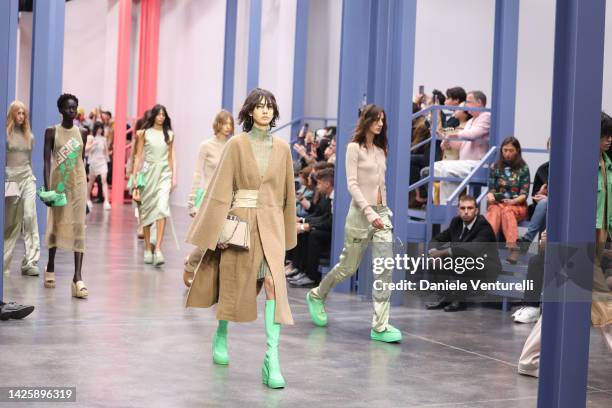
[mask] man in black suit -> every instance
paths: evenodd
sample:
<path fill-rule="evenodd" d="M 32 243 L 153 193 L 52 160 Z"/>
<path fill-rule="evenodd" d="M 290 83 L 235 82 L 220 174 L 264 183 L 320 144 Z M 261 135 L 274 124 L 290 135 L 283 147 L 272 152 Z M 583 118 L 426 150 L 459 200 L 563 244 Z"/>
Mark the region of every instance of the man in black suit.
<path fill-rule="evenodd" d="M 497 277 L 501 271 L 501 265 L 496 245 L 496 237 L 492 228 L 484 216 L 480 215 L 478 209 L 475 198 L 468 195 L 459 198 L 458 211 L 458 216 L 453 218 L 448 228 L 433 238 L 430 244 L 429 258 L 481 258 L 484 265 L 482 271 L 473 269 L 464 274 L 460 274 L 450 271 L 445 277 L 453 280 L 482 279 L 488 276 Z M 466 310 L 466 303 L 459 299 L 463 298 L 454 293 L 452 300 L 448 298 L 451 293 L 447 293 L 438 302 L 427 304 L 426 309 L 443 309 L 447 312 Z M 433 270 L 435 275 L 442 276 L 445 272 Z"/>
<path fill-rule="evenodd" d="M 332 205 L 334 190 L 334 168 L 328 168 L 316 172 L 317 187 L 320 197 L 311 215 L 300 219 L 297 225 L 298 239 L 297 247 L 292 253 L 292 262 L 301 272 L 292 278 L 288 278 L 292 287 L 315 287 L 321 281 L 321 274 L 319 270 L 320 259 L 322 254 L 329 251 L 331 244 L 332 212 Z"/>

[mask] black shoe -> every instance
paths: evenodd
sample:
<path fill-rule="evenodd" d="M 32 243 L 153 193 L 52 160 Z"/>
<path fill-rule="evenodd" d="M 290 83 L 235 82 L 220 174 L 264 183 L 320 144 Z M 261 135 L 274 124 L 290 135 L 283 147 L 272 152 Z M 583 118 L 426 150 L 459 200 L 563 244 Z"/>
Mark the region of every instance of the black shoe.
<path fill-rule="evenodd" d="M 528 240 L 522 237 L 519 237 L 517 240 L 517 244 L 522 254 L 527 253 L 531 245 L 531 241 Z"/>
<path fill-rule="evenodd" d="M 14 302 L 10 302 L 1 305 L 0 310 L 0 320 L 17 319 L 21 319 L 27 316 L 33 312 L 34 306 L 19 305 Z"/>
<path fill-rule="evenodd" d="M 425 307 L 428 310 L 433 310 L 442 309 L 444 308 L 452 302 L 450 302 L 441 300 L 441 301 L 429 303 L 426 304 Z"/>
<path fill-rule="evenodd" d="M 445 307 L 444 306 L 444 311 L 447 312 L 453 312 L 465 310 L 467 309 L 466 303 L 464 302 L 454 301 Z"/>

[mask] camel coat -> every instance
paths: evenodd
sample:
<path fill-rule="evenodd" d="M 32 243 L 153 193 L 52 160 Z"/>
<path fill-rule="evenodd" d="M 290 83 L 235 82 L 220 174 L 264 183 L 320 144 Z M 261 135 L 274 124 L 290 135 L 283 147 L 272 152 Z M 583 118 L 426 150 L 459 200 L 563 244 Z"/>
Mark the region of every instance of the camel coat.
<path fill-rule="evenodd" d="M 246 132 L 233 137 L 227 142 L 218 166 L 210 182 L 201 208 L 188 231 L 187 241 L 206 251 L 202 263 L 197 270 L 186 300 L 186 307 L 209 307 L 218 302 L 217 319 L 239 322 L 254 321 L 257 317 L 256 297 L 257 293 L 257 275 L 264 255 L 267 261 L 274 281 L 276 301 L 275 322 L 282 324 L 294 324 L 288 301 L 284 271 L 285 251 L 297 245 L 294 177 L 292 160 L 289 146 L 284 140 L 274 137 L 268 167 L 262 179 Z M 216 251 L 216 245 L 228 212 L 248 221 L 251 233 L 251 245 L 248 251 L 231 248 Z M 256 208 L 231 208 L 233 192 L 240 189 L 259 190 Z"/>

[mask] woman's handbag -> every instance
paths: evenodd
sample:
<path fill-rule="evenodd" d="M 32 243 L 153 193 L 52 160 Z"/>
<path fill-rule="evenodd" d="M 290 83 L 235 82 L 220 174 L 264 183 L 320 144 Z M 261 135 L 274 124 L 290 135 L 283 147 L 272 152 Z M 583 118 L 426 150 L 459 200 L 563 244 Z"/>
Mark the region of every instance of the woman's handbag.
<path fill-rule="evenodd" d="M 203 188 L 198 188 L 196 191 L 194 202 L 194 207 L 199 210 L 203 201 L 204 195 L 205 192 Z"/>
<path fill-rule="evenodd" d="M 218 240 L 218 244 L 230 245 L 236 248 L 248 250 L 250 243 L 250 232 L 248 222 L 233 215 L 228 215 L 226 219 L 220 236 Z"/>

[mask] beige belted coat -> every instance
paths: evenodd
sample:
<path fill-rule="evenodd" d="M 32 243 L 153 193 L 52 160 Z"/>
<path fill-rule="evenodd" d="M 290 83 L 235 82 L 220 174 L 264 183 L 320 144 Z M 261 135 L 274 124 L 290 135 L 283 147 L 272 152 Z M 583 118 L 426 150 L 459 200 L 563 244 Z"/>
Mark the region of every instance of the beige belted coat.
<path fill-rule="evenodd" d="M 217 319 L 239 322 L 251 321 L 257 319 L 257 275 L 264 255 L 266 259 L 274 281 L 276 301 L 275 322 L 282 324 L 294 324 L 288 301 L 284 271 L 285 251 L 297 245 L 294 174 L 289 144 L 281 139 L 274 136 L 268 167 L 262 179 L 246 132 L 231 138 L 226 145 L 217 168 L 209 184 L 202 206 L 188 232 L 187 241 L 206 251 L 201 266 L 197 268 L 186 302 L 186 307 L 209 307 L 218 302 Z M 215 250 L 226 216 L 230 213 L 248 221 L 251 233 L 251 245 L 248 251 L 230 248 L 223 250 Z M 233 193 L 238 189 L 259 190 L 256 208 L 231 208 Z"/>

